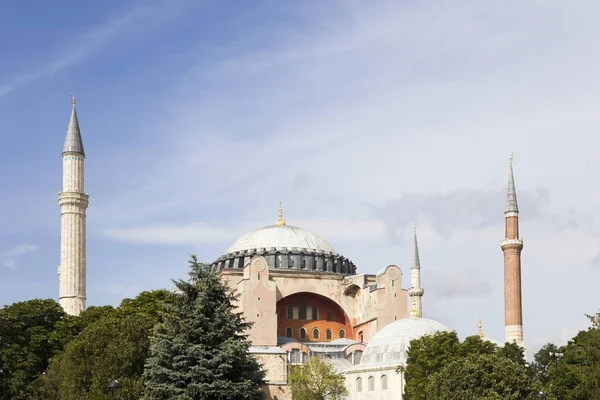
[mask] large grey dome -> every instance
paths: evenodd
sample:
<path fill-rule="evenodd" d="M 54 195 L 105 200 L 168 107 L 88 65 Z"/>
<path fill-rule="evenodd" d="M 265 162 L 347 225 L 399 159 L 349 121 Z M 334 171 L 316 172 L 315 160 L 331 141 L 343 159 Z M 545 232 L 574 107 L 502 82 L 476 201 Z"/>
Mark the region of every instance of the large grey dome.
<path fill-rule="evenodd" d="M 356 267 L 351 261 L 336 252 L 328 242 L 313 232 L 302 228 L 287 225 L 283 219 L 281 206 L 278 220 L 276 224 L 254 230 L 242 236 L 231 245 L 225 254 L 218 259 L 212 264 L 215 271 L 226 269 L 241 269 L 249 262 L 252 257 L 261 256 L 265 258 L 270 269 L 285 270 L 292 272 L 331 273 L 348 275 L 356 273 Z"/>
<path fill-rule="evenodd" d="M 407 352 L 410 342 L 425 335 L 433 334 L 439 331 L 451 332 L 448 327 L 434 320 L 423 318 L 411 317 L 396 321 L 386 326 L 374 335 L 372 339 L 368 344 L 362 356 L 360 364 L 401 364 L 407 361 Z"/>
<path fill-rule="evenodd" d="M 333 247 L 325 240 L 316 234 L 312 232 L 298 227 L 286 225 L 272 225 L 257 229 L 246 234 L 241 237 L 232 244 L 226 252 L 231 253 L 254 250 L 262 248 L 289 249 L 295 248 L 299 249 L 325 252 L 336 253 Z"/>

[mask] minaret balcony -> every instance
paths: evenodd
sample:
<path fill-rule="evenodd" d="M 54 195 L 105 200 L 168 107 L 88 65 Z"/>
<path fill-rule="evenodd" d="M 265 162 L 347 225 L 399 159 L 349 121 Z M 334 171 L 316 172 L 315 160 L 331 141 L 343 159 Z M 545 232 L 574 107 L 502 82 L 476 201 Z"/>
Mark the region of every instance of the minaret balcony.
<path fill-rule="evenodd" d="M 522 247 L 523 245 L 523 240 L 521 239 L 505 239 L 500 242 L 502 248 L 507 247 Z"/>
<path fill-rule="evenodd" d="M 413 297 L 414 296 L 419 296 L 417 297 L 423 296 L 424 292 L 424 289 L 422 288 L 413 288 L 411 287 L 408 292 L 409 296 Z"/>

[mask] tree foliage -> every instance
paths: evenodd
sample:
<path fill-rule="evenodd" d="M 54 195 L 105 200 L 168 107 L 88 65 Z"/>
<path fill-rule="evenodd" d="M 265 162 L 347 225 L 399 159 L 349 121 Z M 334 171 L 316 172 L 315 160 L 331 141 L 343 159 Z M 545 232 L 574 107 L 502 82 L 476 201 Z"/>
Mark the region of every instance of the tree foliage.
<path fill-rule="evenodd" d="M 262 398 L 261 386 L 264 382 L 264 372 L 254 357 L 249 353 L 250 343 L 245 332 L 252 325 L 243 319 L 242 313 L 237 312 L 233 304 L 236 297 L 231 289 L 205 264 L 199 263 L 193 255 L 190 261 L 190 281 L 179 280 L 174 282 L 179 292 L 172 294 L 173 302 L 167 308 L 163 322 L 158 324 L 152 338 L 151 354 L 146 363 L 144 374 L 146 388 L 143 398 L 147 400 L 181 400 L 258 399 Z"/>
<path fill-rule="evenodd" d="M 337 373 L 332 365 L 319 357 L 310 357 L 306 363 L 291 367 L 289 378 L 289 382 L 294 400 L 337 400 L 345 398 L 347 391 L 343 375 Z"/>
<path fill-rule="evenodd" d="M 594 316 L 588 315 L 591 325 L 587 330 L 581 331 L 563 347 L 558 348 L 552 344 L 548 344 L 535 354 L 535 361 L 532 365 L 532 370 L 536 379 L 540 381 L 549 400 L 559 399 L 572 400 L 600 400 L 600 312 Z"/>
<path fill-rule="evenodd" d="M 53 359 L 46 375 L 40 378 L 35 388 L 38 398 L 58 400 L 72 400 L 84 398 L 88 400 L 101 400 L 108 399 L 107 384 L 117 378 L 123 385 L 121 400 L 138 399 L 143 391 L 142 375 L 145 362 L 149 352 L 149 338 L 153 328 L 160 319 L 164 303 L 169 299 L 169 293 L 164 290 L 143 292 L 134 299 L 125 299 L 117 309 L 111 307 L 95 308 L 91 307 L 73 320 L 64 330 L 71 333 L 71 327 L 83 328 L 80 334 L 69 342 L 62 353 Z"/>
<path fill-rule="evenodd" d="M 18 400 L 31 398 L 32 382 L 47 369 L 51 356 L 61 350 L 63 341 L 54 342 L 49 340 L 57 325 L 66 315 L 58 303 L 53 300 L 35 300 L 15 303 L 0 310 L 0 399 L 7 399 Z"/>
<path fill-rule="evenodd" d="M 501 355 L 497 352 L 489 354 L 470 354 L 464 357 L 459 357 L 445 366 L 438 372 L 431 376 L 427 389 L 428 398 L 451 400 L 480 399 L 486 399 L 521 400 L 531 398 L 535 392 L 525 366 Z"/>
<path fill-rule="evenodd" d="M 522 349 L 515 344 L 506 343 L 501 349 L 493 343 L 472 335 L 460 343 L 456 332 L 437 332 L 432 335 L 427 335 L 415 340 L 411 341 L 406 367 L 400 366 L 396 372 L 403 372 L 406 382 L 405 390 L 407 399 L 422 400 L 434 398 L 455 399 L 525 399 L 533 393 L 535 386 L 527 371 Z"/>

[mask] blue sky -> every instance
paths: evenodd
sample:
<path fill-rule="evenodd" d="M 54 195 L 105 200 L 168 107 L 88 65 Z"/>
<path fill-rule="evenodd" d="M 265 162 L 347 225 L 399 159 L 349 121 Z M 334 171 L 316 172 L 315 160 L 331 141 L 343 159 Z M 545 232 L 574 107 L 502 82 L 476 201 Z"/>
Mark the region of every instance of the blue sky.
<path fill-rule="evenodd" d="M 278 200 L 283 202 L 287 222 L 317 232 L 357 265 L 360 272 L 375 273 L 389 264 L 397 264 L 408 274 L 412 225 L 418 223 L 424 288 L 424 313 L 467 335 L 477 332 L 477 317 L 482 316 L 486 336 L 503 338 L 502 237 L 508 154 L 515 152 L 515 175 L 522 220 L 525 344 L 534 351 L 547 341 L 563 342 L 587 324 L 583 314 L 599 310 L 596 283 L 600 278 L 599 167 L 597 163 L 600 87 L 598 45 L 600 30 L 595 20 L 600 4 L 585 0 L 571 6 L 560 0 L 519 2 L 439 1 L 150 1 L 57 2 L 13 2 L 0 5 L 0 130 L 2 134 L 0 196 L 0 305 L 33 298 L 58 298 L 59 216 L 57 196 L 61 183 L 61 152 L 70 112 L 70 93 L 75 93 L 86 154 L 86 190 L 90 195 L 88 214 L 88 305 L 114 304 L 143 290 L 170 286 L 170 279 L 186 276 L 188 254 L 196 253 L 201 260 L 213 261 L 244 232 L 276 221 Z"/>

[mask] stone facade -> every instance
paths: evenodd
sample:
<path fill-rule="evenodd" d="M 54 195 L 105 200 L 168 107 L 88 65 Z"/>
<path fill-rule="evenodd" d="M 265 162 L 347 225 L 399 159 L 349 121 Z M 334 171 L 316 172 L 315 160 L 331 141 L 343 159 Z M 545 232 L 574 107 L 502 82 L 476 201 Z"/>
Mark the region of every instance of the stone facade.
<path fill-rule="evenodd" d="M 402 288 L 402 272 L 396 265 L 390 265 L 375 275 L 346 275 L 333 272 L 272 268 L 265 256 L 257 255 L 246 262 L 244 268 L 219 268 L 219 274 L 239 295 L 237 306 L 244 312 L 246 319 L 254 323 L 248 333 L 253 345 L 253 351 L 266 370 L 268 386 L 265 390 L 268 398 L 284 399 L 287 389 L 287 366 L 294 363 L 292 353 L 297 350 L 300 358 L 323 351 L 337 351 L 318 348 L 329 342 L 348 340 L 341 353 L 343 360 L 353 360 L 354 352 L 361 353 L 365 345 L 357 342 L 368 342 L 376 332 L 393 321 L 407 317 L 408 291 Z M 288 357 L 282 357 L 275 349 L 279 349 Z M 285 334 L 292 329 L 293 335 Z M 284 343 L 284 339 L 293 342 Z M 302 329 L 306 335 L 301 336 Z"/>

